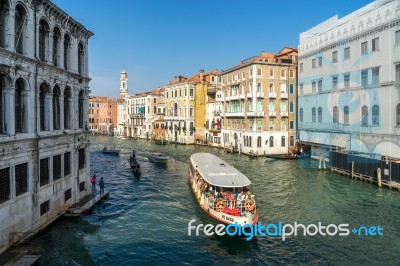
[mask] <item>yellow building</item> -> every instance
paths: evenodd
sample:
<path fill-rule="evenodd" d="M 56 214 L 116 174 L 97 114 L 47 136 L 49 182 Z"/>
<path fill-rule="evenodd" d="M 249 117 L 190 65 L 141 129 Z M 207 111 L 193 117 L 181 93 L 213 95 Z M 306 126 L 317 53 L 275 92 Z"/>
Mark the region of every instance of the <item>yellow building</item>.
<path fill-rule="evenodd" d="M 205 74 L 203 70 L 200 70 L 198 74 L 196 74 L 189 78 L 181 76 L 177 77 L 166 86 L 165 87 L 165 114 L 166 138 L 168 141 L 182 144 L 194 144 L 196 139 L 204 139 L 206 122 L 206 113 L 207 91 L 209 85 L 212 81 L 212 77 L 216 76 L 216 70 Z"/>

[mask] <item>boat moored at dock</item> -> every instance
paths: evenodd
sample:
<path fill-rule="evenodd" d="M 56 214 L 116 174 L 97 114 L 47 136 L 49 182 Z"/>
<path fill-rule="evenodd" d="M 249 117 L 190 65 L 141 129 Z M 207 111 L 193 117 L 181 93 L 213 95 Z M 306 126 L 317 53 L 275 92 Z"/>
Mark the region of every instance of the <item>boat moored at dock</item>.
<path fill-rule="evenodd" d="M 259 216 L 255 200 L 255 195 L 252 194 L 249 189 L 251 182 L 247 177 L 235 168 L 217 156 L 209 153 L 196 153 L 191 155 L 190 161 L 189 178 L 189 183 L 199 205 L 209 216 L 225 224 L 237 223 L 241 225 L 248 224 L 254 225 L 258 222 Z"/>

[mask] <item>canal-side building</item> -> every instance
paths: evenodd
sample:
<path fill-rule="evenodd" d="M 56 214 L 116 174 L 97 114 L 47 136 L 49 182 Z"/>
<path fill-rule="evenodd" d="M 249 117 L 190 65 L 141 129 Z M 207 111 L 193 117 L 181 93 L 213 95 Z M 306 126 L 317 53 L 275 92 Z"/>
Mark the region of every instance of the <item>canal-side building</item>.
<path fill-rule="evenodd" d="M 222 131 L 222 144 L 224 148 L 243 153 L 260 155 L 264 153 L 273 154 L 286 154 L 294 152 L 296 136 L 296 111 L 297 73 L 297 48 L 285 47 L 277 54 L 261 52 L 261 55 L 244 60 L 238 65 L 226 70 L 222 71 L 220 75 L 221 79 L 222 94 L 224 98 L 224 109 Z"/>
<path fill-rule="evenodd" d="M 0 152 L 0 253 L 4 252 L 7 248 L 40 230 L 64 213 L 67 208 L 88 195 L 89 156 L 88 147 L 88 97 L 89 93 L 88 58 L 88 40 L 93 34 L 50 1 L 25 1 L 9 0 L 0 2 Z"/>
<path fill-rule="evenodd" d="M 206 144 L 210 146 L 222 147 L 221 135 L 223 112 L 223 100 L 221 88 L 220 84 L 221 78 L 219 75 L 219 71 L 214 70 L 205 75 L 208 82 L 207 94 L 206 111 L 206 118 L 205 135 L 202 135 L 200 141 L 197 141 L 201 144 Z"/>
<path fill-rule="evenodd" d="M 89 129 L 93 134 L 112 135 L 117 131 L 117 109 L 118 105 L 117 103 L 117 99 L 110 98 L 101 96 L 89 96 Z"/>
<path fill-rule="evenodd" d="M 156 134 L 156 127 L 161 128 L 157 131 L 159 135 L 164 133 L 163 114 L 164 116 L 164 98 L 163 89 L 158 89 L 148 92 L 128 95 L 126 98 L 128 112 L 130 120 L 130 125 L 132 129 L 132 137 L 144 139 L 154 139 Z"/>
<path fill-rule="evenodd" d="M 387 0 L 374 2 L 357 10 L 342 18 L 335 16 L 300 34 L 299 55 L 299 93 L 298 98 L 299 130 L 299 137 L 302 142 L 312 146 L 313 155 L 323 154 L 327 156 L 329 150 L 339 150 L 372 159 L 391 158 L 400 158 L 400 6 L 400 2 Z"/>
<path fill-rule="evenodd" d="M 201 69 L 198 74 L 196 74 L 189 78 L 181 76 L 175 77 L 173 81 L 169 82 L 165 87 L 165 115 L 166 135 L 167 141 L 183 144 L 193 144 L 205 139 L 206 133 L 206 118 L 207 106 L 208 88 L 212 83 L 216 83 L 218 73 L 216 70 L 206 73 Z"/>

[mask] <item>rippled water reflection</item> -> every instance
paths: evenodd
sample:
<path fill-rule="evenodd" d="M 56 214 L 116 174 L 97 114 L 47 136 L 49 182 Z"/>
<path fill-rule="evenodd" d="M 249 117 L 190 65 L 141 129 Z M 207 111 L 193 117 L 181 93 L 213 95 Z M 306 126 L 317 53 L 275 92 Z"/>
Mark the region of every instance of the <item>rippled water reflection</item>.
<path fill-rule="evenodd" d="M 91 265 L 175 264 L 190 263 L 229 265 L 233 263 L 242 265 L 253 264 L 372 264 L 381 263 L 400 264 L 399 222 L 400 192 L 387 189 L 379 189 L 374 185 L 315 169 L 316 163 L 308 160 L 300 163 L 293 161 L 275 161 L 263 158 L 252 159 L 235 154 L 224 154 L 223 150 L 209 147 L 169 145 L 159 146 L 140 140 L 119 140 L 103 137 L 94 137 L 91 146 L 91 171 L 106 179 L 106 188 L 110 190 L 110 197 L 100 205 L 95 207 L 92 214 L 76 220 L 61 220 L 40 236 L 37 240 L 44 253 L 40 264 Z M 226 236 L 222 237 L 187 236 L 187 227 L 189 220 L 196 219 L 196 223 L 216 223 L 197 206 L 187 182 L 188 163 L 190 155 L 195 152 L 211 152 L 221 157 L 247 175 L 251 181 L 262 223 L 272 222 L 295 223 L 347 223 L 351 226 L 368 225 L 382 225 L 385 237 L 358 237 L 351 235 L 347 237 L 292 237 L 283 242 L 278 238 L 258 237 L 250 241 Z M 145 150 L 159 150 L 165 152 L 174 158 L 165 167 L 152 164 L 144 155 Z M 127 163 L 131 149 L 138 150 L 137 156 L 142 168 L 141 179 L 134 178 Z M 102 154 L 99 150 L 105 145 L 112 145 L 123 149 L 119 157 Z"/>

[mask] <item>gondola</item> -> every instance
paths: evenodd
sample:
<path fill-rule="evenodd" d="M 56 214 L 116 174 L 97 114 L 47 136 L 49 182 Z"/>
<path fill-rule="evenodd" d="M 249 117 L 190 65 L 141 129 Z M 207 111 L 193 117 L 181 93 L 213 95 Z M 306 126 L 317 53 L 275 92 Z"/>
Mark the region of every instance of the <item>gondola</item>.
<path fill-rule="evenodd" d="M 299 154 L 295 154 L 291 155 L 287 154 L 274 155 L 270 154 L 264 154 L 265 157 L 280 160 L 290 160 L 303 159 L 310 158 L 311 156 L 311 154 L 303 153 Z"/>
<path fill-rule="evenodd" d="M 138 163 L 136 159 L 136 154 L 134 150 L 130 156 L 129 164 L 130 162 L 130 168 L 133 173 L 136 177 L 140 176 L 141 174 L 140 164 Z"/>

